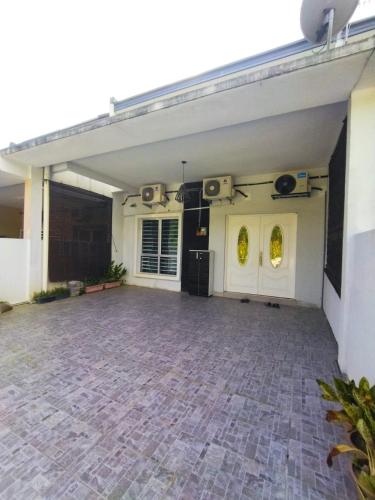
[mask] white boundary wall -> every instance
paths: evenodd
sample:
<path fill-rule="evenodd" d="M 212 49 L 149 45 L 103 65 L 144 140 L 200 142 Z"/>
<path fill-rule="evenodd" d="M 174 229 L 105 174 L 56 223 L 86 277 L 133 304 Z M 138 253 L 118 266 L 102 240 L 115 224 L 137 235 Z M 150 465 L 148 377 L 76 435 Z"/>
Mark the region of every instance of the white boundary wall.
<path fill-rule="evenodd" d="M 23 239 L 11 239 L 5 238 L 0 240 L 0 300 L 6 301 L 15 304 L 28 301 L 29 297 L 28 291 L 29 273 L 28 263 L 29 253 L 29 240 Z"/>
<path fill-rule="evenodd" d="M 374 334 L 375 314 L 375 191 L 375 149 L 374 145 L 375 129 L 375 70 L 374 72 L 374 86 L 369 88 L 359 88 L 352 93 L 349 106 L 345 204 L 343 250 L 343 266 L 341 296 L 340 299 L 327 278 L 325 278 L 324 302 L 324 310 L 337 340 L 339 348 L 339 364 L 342 371 L 357 381 L 363 376 L 367 377 L 371 383 L 375 383 L 375 338 Z"/>

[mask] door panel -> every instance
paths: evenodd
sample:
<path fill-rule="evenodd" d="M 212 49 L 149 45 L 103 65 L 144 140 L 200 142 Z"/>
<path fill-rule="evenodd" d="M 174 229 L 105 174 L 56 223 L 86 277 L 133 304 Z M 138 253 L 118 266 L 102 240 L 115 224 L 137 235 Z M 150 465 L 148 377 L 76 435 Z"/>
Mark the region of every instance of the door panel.
<path fill-rule="evenodd" d="M 259 268 L 259 277 L 258 294 L 265 295 L 280 297 L 294 298 L 295 292 L 296 241 L 297 219 L 297 214 L 274 214 L 261 216 L 260 245 L 262 249 L 262 255 L 261 264 Z"/>
<path fill-rule="evenodd" d="M 226 290 L 234 292 L 251 293 L 258 294 L 259 243 L 260 225 L 260 217 L 251 215 L 234 215 L 228 217 L 227 242 L 226 277 Z"/>
<path fill-rule="evenodd" d="M 227 235 L 226 278 L 226 291 L 257 294 L 278 297 L 295 298 L 296 239 L 297 225 L 297 214 L 273 214 L 271 215 L 238 215 L 228 216 Z"/>

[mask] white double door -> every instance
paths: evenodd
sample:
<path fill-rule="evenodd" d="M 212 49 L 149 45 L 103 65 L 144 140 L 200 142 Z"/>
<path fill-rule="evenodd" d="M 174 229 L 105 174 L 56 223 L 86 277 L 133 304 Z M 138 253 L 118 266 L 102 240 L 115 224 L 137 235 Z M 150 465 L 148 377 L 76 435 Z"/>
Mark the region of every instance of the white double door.
<path fill-rule="evenodd" d="M 294 298 L 295 294 L 296 242 L 297 226 L 297 214 L 273 214 L 271 215 L 234 215 L 228 216 L 227 225 L 226 268 L 226 291 L 247 293 L 279 297 Z"/>

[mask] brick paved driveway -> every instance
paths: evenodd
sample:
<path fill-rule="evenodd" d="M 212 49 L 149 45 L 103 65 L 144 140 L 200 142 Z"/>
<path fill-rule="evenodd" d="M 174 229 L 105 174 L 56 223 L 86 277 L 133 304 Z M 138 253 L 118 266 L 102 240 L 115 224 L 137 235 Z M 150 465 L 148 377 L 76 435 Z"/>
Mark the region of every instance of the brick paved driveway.
<path fill-rule="evenodd" d="M 335 427 L 325 422 L 323 408 L 314 380 L 318 376 L 329 380 L 336 373 L 336 346 L 321 310 L 287 307 L 272 310 L 259 303 L 242 304 L 231 299 L 189 297 L 183 294 L 129 287 L 44 305 L 21 306 L 0 318 L 0 498 L 10 499 L 59 498 L 73 499 L 120 498 L 201 498 L 338 499 L 355 498 L 345 464 L 337 462 L 333 470 L 328 470 L 325 459 L 329 445 L 339 438 Z"/>

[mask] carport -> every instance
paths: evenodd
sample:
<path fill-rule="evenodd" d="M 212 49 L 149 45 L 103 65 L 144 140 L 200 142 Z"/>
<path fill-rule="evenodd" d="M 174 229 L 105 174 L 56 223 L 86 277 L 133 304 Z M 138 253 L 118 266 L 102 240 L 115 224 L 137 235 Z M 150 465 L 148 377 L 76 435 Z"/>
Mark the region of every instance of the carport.
<path fill-rule="evenodd" d="M 374 127 L 374 18 L 352 24 L 347 43 L 338 42 L 330 52 L 301 41 L 225 66 L 190 79 L 121 101 L 111 100 L 110 113 L 84 123 L 18 144 L 1 151 L 1 170 L 16 168 L 26 171 L 33 197 L 27 199 L 34 212 L 28 258 L 34 265 L 30 267 L 29 293 L 49 286 L 48 255 L 48 239 L 40 240 L 40 234 L 49 235 L 48 216 L 49 180 L 77 186 L 83 178 L 110 186 L 109 195 L 113 200 L 112 221 L 112 258 L 126 264 L 128 284 L 177 291 L 183 289 L 187 270 L 186 253 L 198 245 L 214 252 L 213 293 L 220 296 L 271 296 L 286 299 L 289 303 L 321 307 L 322 303 L 339 345 L 339 361 L 342 369 L 358 377 L 363 369 L 371 378 L 373 371 L 369 349 L 353 358 L 348 350 L 348 337 L 354 338 L 359 327 L 367 338 L 371 326 L 370 283 L 364 280 L 356 281 L 357 251 L 369 257 L 366 265 L 372 267 L 373 259 L 367 249 L 357 249 L 354 237 L 360 233 L 373 231 L 372 139 Z M 203 178 L 229 175 L 242 190 L 230 201 L 213 202 L 209 207 L 194 206 L 190 209 L 175 200 L 175 193 L 181 185 L 181 160 L 186 160 L 185 183 L 201 183 Z M 144 227 L 146 223 L 160 232 L 158 246 L 163 236 L 163 226 L 171 227 L 178 236 L 165 274 L 159 271 L 166 258 L 157 251 L 152 257 L 159 267 L 142 268 Z M 341 194 L 340 223 L 335 229 L 327 223 L 327 207 L 333 199 L 334 189 L 327 197 L 327 176 L 332 155 L 339 147 L 348 154 L 343 160 Z M 273 200 L 271 196 L 274 177 L 290 171 L 308 173 L 312 188 L 311 197 Z M 242 227 L 255 228 L 258 239 L 250 237 L 250 253 L 254 250 L 254 262 L 260 262 L 252 281 L 250 269 L 245 284 L 236 279 L 235 251 L 231 250 Z M 283 229 L 285 277 L 279 289 L 260 266 L 271 272 L 268 245 L 274 228 Z M 170 195 L 166 206 L 145 207 L 138 196 L 141 185 L 163 183 Z M 354 283 L 362 295 L 356 327 L 349 320 L 354 303 L 350 299 L 350 289 Z M 330 264 L 327 255 L 341 264 L 326 275 L 322 271 Z M 205 216 L 203 236 L 197 237 L 198 222 L 202 223 Z M 327 243 L 340 242 L 332 251 L 327 253 Z M 370 275 L 366 267 L 361 270 L 363 276 Z M 41 213 L 44 196 L 44 209 L 43 228 Z M 339 141 L 345 129 L 345 141 Z"/>

